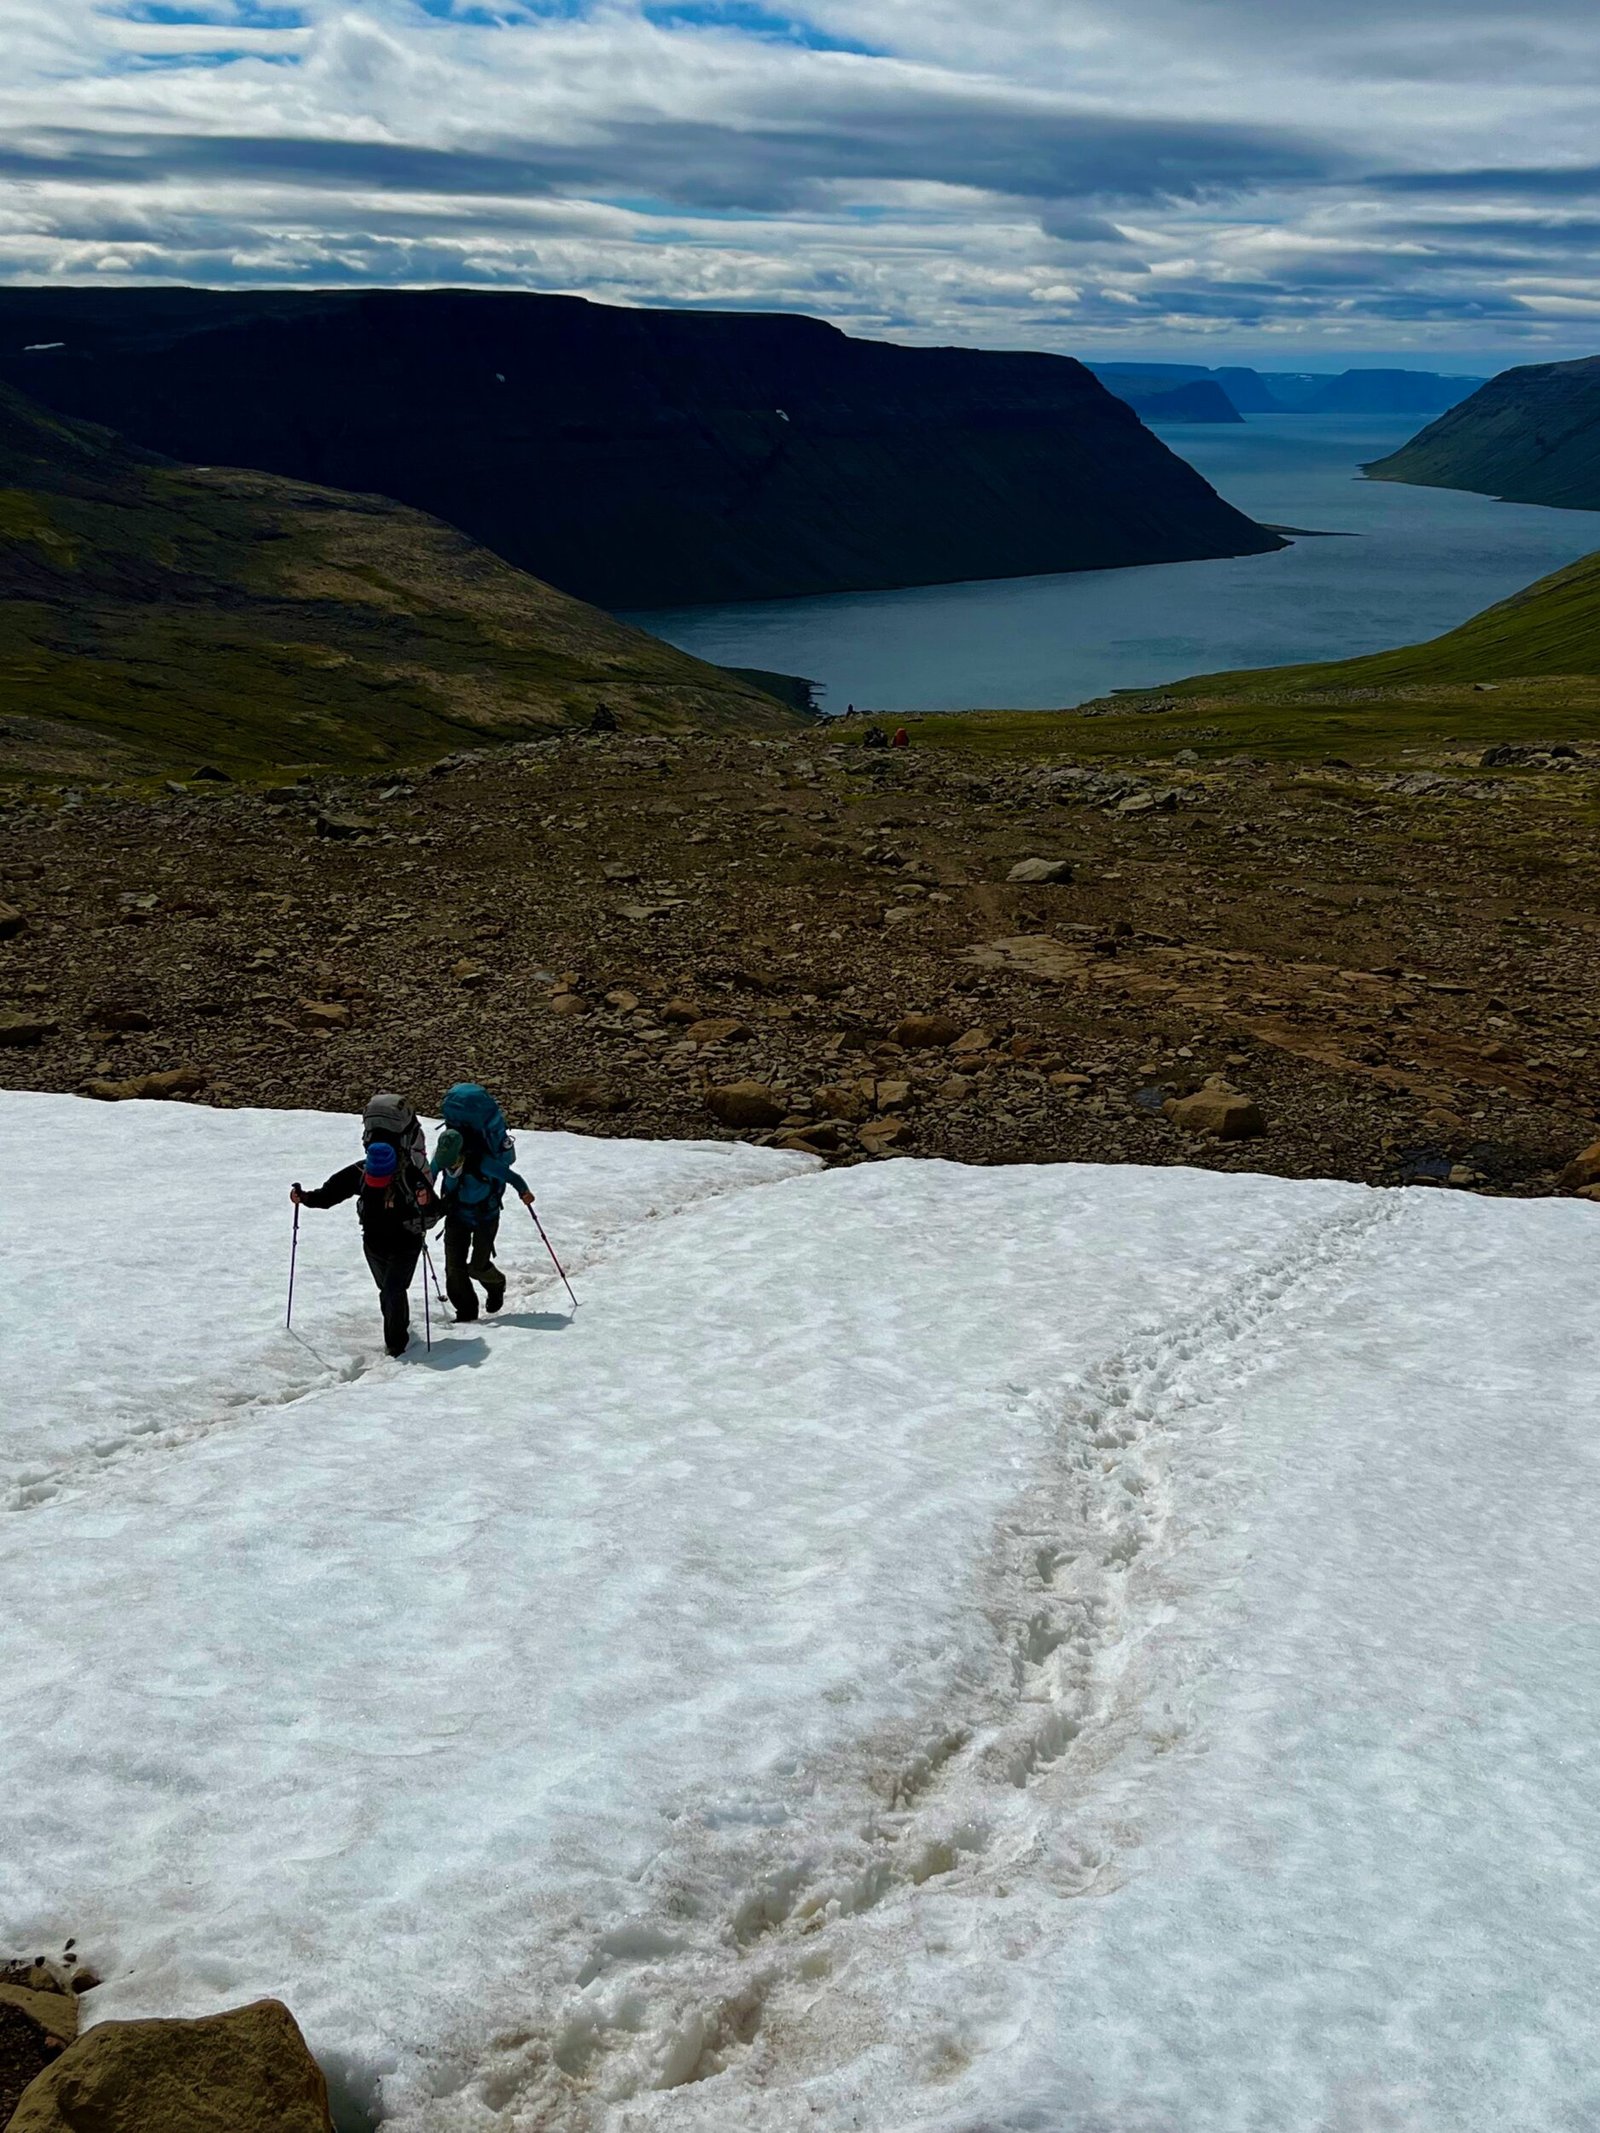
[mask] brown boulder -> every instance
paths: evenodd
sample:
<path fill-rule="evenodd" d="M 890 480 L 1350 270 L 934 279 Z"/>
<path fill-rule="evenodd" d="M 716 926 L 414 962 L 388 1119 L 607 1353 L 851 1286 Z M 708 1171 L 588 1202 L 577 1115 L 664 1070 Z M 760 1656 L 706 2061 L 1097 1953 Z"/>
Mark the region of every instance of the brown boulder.
<path fill-rule="evenodd" d="M 906 1122 L 897 1118 L 878 1118 L 861 1127 L 858 1136 L 860 1145 L 868 1154 L 879 1154 L 884 1152 L 908 1132 Z"/>
<path fill-rule="evenodd" d="M 1044 885 L 1069 883 L 1073 878 L 1073 865 L 1066 860 L 1029 857 L 1018 862 L 1008 871 L 1007 880 L 1010 884 L 1026 885 Z"/>
<path fill-rule="evenodd" d="M 1163 1107 L 1167 1117 L 1184 1131 L 1229 1140 L 1258 1137 L 1267 1131 L 1263 1115 L 1254 1100 L 1233 1089 L 1221 1077 L 1211 1077 L 1200 1090 L 1186 1097 L 1167 1099 Z"/>
<path fill-rule="evenodd" d="M 0 1983 L 0 2007 L 18 2012 L 34 2024 L 47 2039 L 51 2039 L 59 2047 L 71 2041 L 77 2034 L 79 2005 L 72 1991 L 43 1990 L 7 1983 Z"/>
<path fill-rule="evenodd" d="M 152 1017 L 146 1010 L 114 1002 L 103 1002 L 91 1010 L 88 1020 L 95 1029 L 111 1032 L 140 1033 L 149 1031 L 152 1027 Z"/>
<path fill-rule="evenodd" d="M 44 1956 L 37 1956 L 30 1959 L 0 1962 L 0 1984 L 23 1987 L 34 1993 L 61 1994 L 69 1990 L 69 1974 L 73 1964 L 66 1959 L 56 1961 Z"/>
<path fill-rule="evenodd" d="M 9 2133 L 332 2133 L 326 2083 L 287 2007 L 270 1999 L 197 2020 L 108 2021 L 93 2027 L 30 2083 L 12 2119 Z"/>
<path fill-rule="evenodd" d="M 30 1048 L 59 1033 L 59 1023 L 53 1019 L 25 1013 L 0 1013 L 0 1046 L 15 1048 Z"/>
<path fill-rule="evenodd" d="M 841 1138 L 838 1127 L 831 1122 L 823 1121 L 787 1130 L 779 1134 L 772 1145 L 782 1150 L 824 1156 L 839 1153 Z"/>
<path fill-rule="evenodd" d="M 350 1013 L 349 1007 L 341 1003 L 304 999 L 298 1004 L 301 1021 L 310 1028 L 331 1030 L 343 1027 L 349 1023 Z"/>
<path fill-rule="evenodd" d="M 0 1982 L 0 2126 L 6 2125 L 25 2090 L 76 2035 L 78 2008 L 73 1994 Z"/>
<path fill-rule="evenodd" d="M 84 1084 L 84 1094 L 106 1101 L 166 1099 L 203 1090 L 206 1084 L 206 1074 L 189 1066 L 175 1069 L 149 1073 L 125 1081 L 91 1080 Z"/>
<path fill-rule="evenodd" d="M 726 1127 L 764 1129 L 778 1126 L 787 1114 L 787 1105 L 769 1085 L 753 1080 L 745 1080 L 714 1087 L 707 1091 L 705 1100 L 708 1110 Z"/>
<path fill-rule="evenodd" d="M 961 1024 L 949 1015 L 938 1013 L 914 1014 L 903 1019 L 893 1032 L 893 1041 L 905 1049 L 942 1049 L 953 1043 L 961 1035 Z"/>
<path fill-rule="evenodd" d="M 1565 1189 L 1576 1191 L 1600 1182 L 1600 1141 L 1596 1141 L 1585 1148 L 1570 1161 L 1560 1175 L 1559 1183 Z"/>
<path fill-rule="evenodd" d="M 590 1078 L 578 1078 L 544 1085 L 540 1092 L 544 1101 L 558 1111 L 577 1114 L 610 1114 L 623 1110 L 630 1101 L 626 1094 L 598 1080 Z"/>
<path fill-rule="evenodd" d="M 857 1084 L 831 1084 L 819 1086 L 814 1092 L 814 1099 L 819 1109 L 829 1117 L 853 1123 L 860 1122 L 868 1115 L 870 1101 Z"/>
<path fill-rule="evenodd" d="M 751 1035 L 748 1027 L 738 1016 L 704 1017 L 685 1028 L 684 1034 L 688 1041 L 700 1046 L 744 1039 Z"/>

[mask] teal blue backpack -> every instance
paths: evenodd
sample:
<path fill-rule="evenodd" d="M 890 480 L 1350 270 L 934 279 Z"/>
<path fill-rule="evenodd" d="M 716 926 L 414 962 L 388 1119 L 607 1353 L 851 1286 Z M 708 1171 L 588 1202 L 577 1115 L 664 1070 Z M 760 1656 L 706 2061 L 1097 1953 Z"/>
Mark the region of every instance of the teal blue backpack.
<path fill-rule="evenodd" d="M 476 1083 L 454 1084 L 444 1097 L 441 1109 L 442 1120 L 461 1134 L 465 1153 L 463 1169 L 449 1198 L 461 1220 L 472 1226 L 493 1219 L 498 1213 L 517 1153 L 499 1104 L 488 1090 Z"/>

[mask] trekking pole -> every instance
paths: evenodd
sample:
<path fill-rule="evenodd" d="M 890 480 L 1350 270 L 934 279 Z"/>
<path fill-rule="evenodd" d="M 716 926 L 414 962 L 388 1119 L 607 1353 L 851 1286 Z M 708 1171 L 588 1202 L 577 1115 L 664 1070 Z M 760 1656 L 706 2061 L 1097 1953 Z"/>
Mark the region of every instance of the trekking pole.
<path fill-rule="evenodd" d="M 425 1351 L 431 1354 L 431 1319 L 429 1289 L 428 1282 L 424 1281 Z M 424 1257 L 427 1249 L 424 1245 Z"/>
<path fill-rule="evenodd" d="M 561 1279 L 565 1285 L 574 1310 L 577 1306 L 577 1300 L 565 1272 L 550 1242 L 535 1208 L 530 1203 L 529 1210 L 530 1214 Z"/>
<path fill-rule="evenodd" d="M 300 1212 L 300 1205 L 297 1200 L 294 1209 L 288 1289 L 288 1297 L 285 1322 L 287 1331 L 292 1328 L 292 1310 Z"/>
<path fill-rule="evenodd" d="M 424 1241 L 423 1254 L 428 1274 L 432 1282 L 434 1294 L 444 1310 L 446 1301 L 444 1293 L 440 1286 L 428 1248 Z"/>

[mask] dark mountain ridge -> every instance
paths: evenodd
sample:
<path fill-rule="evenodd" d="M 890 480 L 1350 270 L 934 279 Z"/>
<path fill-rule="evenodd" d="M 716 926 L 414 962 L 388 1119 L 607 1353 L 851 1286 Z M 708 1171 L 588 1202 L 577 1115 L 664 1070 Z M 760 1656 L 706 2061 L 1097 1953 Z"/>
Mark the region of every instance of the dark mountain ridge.
<path fill-rule="evenodd" d="M 390 496 L 449 521 L 518 566 L 604 605 L 638 607 L 796 595 L 1268 552 L 1282 542 L 1231 507 L 1075 360 L 1054 355 L 908 347 L 852 339 L 823 322 L 801 316 L 624 310 L 559 296 L 450 291 L 276 292 L 11 287 L 0 291 L 0 375 L 60 411 L 111 425 L 142 444 L 190 462 L 259 467 L 295 479 Z"/>
<path fill-rule="evenodd" d="M 1366 467 L 1372 478 L 1468 490 L 1519 502 L 1577 509 L 1600 509 L 1600 356 L 1556 364 L 1523 366 L 1501 373 L 1394 453 Z"/>
<path fill-rule="evenodd" d="M 1318 388 L 1304 405 L 1305 412 L 1328 413 L 1435 415 L 1469 397 L 1484 381 L 1478 378 L 1394 369 L 1356 369 L 1318 382 Z"/>
<path fill-rule="evenodd" d="M 1152 378 L 1135 366 L 1094 366 L 1096 374 L 1107 389 L 1123 400 L 1147 423 L 1182 421 L 1237 424 L 1244 418 L 1217 379 L 1204 373 L 1180 380 Z"/>
<path fill-rule="evenodd" d="M 1126 399 L 1148 420 L 1164 419 L 1160 396 L 1209 384 L 1239 414 L 1290 412 L 1433 415 L 1468 397 L 1483 381 L 1478 378 L 1392 368 L 1351 369 L 1339 374 L 1262 372 L 1247 367 L 1227 366 L 1211 370 L 1194 365 L 1097 363 L 1090 366 L 1110 389 Z M 1193 419 L 1230 419 L 1217 413 Z"/>

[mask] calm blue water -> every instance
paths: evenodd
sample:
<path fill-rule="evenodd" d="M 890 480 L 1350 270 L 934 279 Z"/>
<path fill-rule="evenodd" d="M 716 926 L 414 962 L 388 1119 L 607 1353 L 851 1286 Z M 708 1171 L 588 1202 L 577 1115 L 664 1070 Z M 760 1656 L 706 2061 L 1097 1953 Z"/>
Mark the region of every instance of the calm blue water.
<path fill-rule="evenodd" d="M 1198 672 L 1347 656 L 1432 637 L 1557 567 L 1600 547 L 1600 515 L 1504 504 L 1455 492 L 1363 481 L 1358 466 L 1395 448 L 1416 430 L 1409 418 L 1280 416 L 1254 417 L 1244 426 L 1167 425 L 1160 433 L 1232 502 L 1258 520 L 1356 536 L 1299 540 L 1279 554 L 1262 557 L 637 614 L 628 618 L 687 650 L 716 662 L 808 675 L 824 684 L 826 709 L 1047 708 L 1070 705 L 1121 687 L 1151 687 Z"/>

